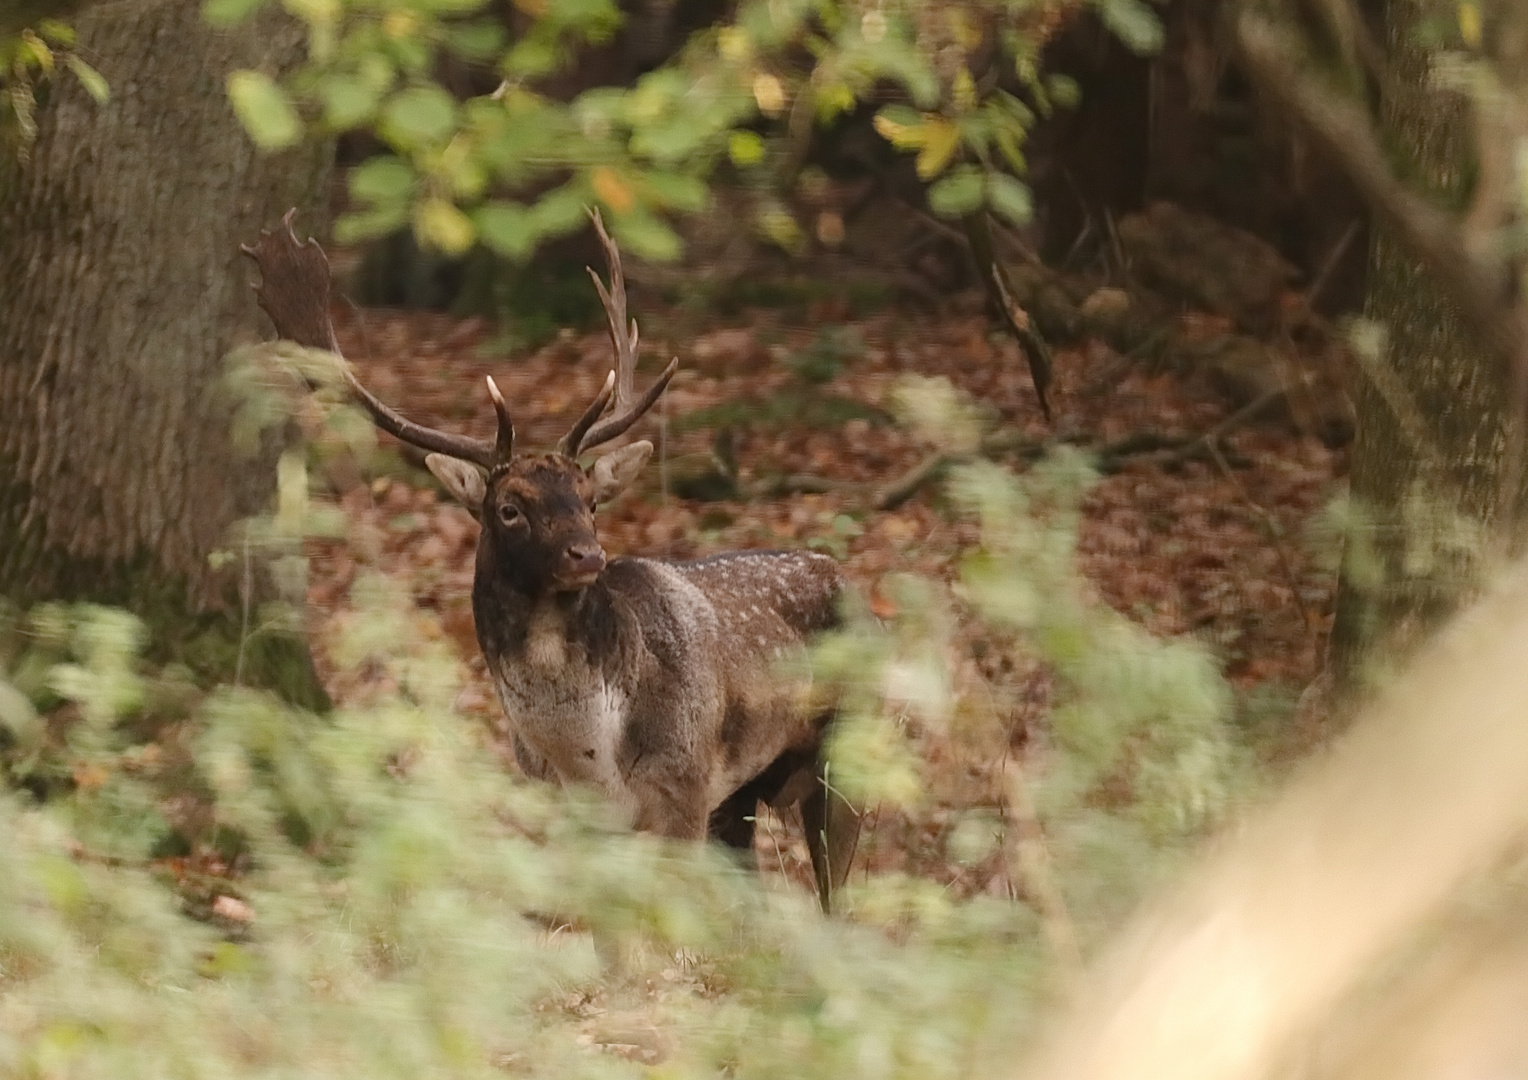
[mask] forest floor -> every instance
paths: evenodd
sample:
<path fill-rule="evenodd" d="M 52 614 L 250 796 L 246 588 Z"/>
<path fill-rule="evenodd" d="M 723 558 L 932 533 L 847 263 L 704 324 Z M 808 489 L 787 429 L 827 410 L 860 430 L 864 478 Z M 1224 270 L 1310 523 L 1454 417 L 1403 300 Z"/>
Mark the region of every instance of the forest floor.
<path fill-rule="evenodd" d="M 600 511 L 602 540 L 611 554 L 688 557 L 731 548 L 810 546 L 836 555 L 878 610 L 891 602 L 877 587 L 888 573 L 910 571 L 948 580 L 976 535 L 926 486 L 893 510 L 864 511 L 862 491 L 900 476 L 926 458 L 930 448 L 885 419 L 890 389 L 903 374 L 943 376 L 1035 444 L 1060 440 L 1098 448 L 1138 437 L 1192 440 L 1236 411 L 1204 376 L 1146 370 L 1096 341 L 1056 352 L 1051 422 L 1044 420 L 1018 346 L 996 333 L 970 297 L 956 299 L 939 317 L 888 310 L 853 318 L 830 308 L 806 316 L 761 308 L 706 327 L 679 313 L 643 311 L 644 369 L 677 355 L 682 363 L 657 419 L 644 420 L 643 435 L 661 443 L 660 461 L 633 493 Z M 1086 494 L 1078 561 L 1098 597 L 1160 636 L 1194 635 L 1214 648 L 1245 709 L 1288 713 L 1299 690 L 1316 674 L 1331 612 L 1335 578 L 1313 528 L 1346 471 L 1346 454 L 1276 418 L 1236 424 L 1220 444 L 1224 453 L 1170 463 L 1160 454 L 1127 455 Z M 339 341 L 365 384 L 420 423 L 486 436 L 494 426 L 483 377 L 492 373 L 513 408 L 521 446 L 549 446 L 596 393 L 610 365 L 610 342 L 600 331 L 564 335 L 533 352 L 491 357 L 488 325 L 428 313 L 354 309 L 342 315 Z M 333 622 L 350 617 L 349 586 L 362 570 L 377 570 L 402 582 L 455 646 L 471 674 L 456 708 L 489 722 L 498 712 L 475 641 L 469 601 L 477 527 L 466 511 L 447 502 L 425 472 L 395 471 L 344 489 L 348 535 L 311 544 L 310 609 L 319 641 Z M 862 849 L 867 866 L 924 874 L 967 891 L 1005 887 L 997 873 L 971 875 L 944 856 L 942 829 L 951 816 L 936 807 L 916 820 L 874 819 Z M 740 481 L 805 473 L 839 484 L 826 492 L 701 501 L 676 496 L 695 463 L 709 461 L 716 425 L 731 425 Z M 780 822 L 766 822 L 759 839 L 762 862 L 806 881 L 805 845 Z M 1049 694 L 1047 674 L 1021 660 L 1009 679 L 1029 680 L 1032 715 L 1015 718 L 1018 725 L 1043 721 Z M 341 702 L 359 700 L 367 689 L 319 658 L 331 692 Z M 965 799 L 988 785 L 955 776 L 935 801 Z M 936 767 L 944 751 L 922 747 Z"/>

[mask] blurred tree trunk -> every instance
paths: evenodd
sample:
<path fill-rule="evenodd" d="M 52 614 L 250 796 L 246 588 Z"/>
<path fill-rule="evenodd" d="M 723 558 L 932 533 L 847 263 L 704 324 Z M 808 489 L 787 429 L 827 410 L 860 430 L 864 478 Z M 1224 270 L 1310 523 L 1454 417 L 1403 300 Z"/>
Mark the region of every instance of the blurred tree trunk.
<path fill-rule="evenodd" d="M 1493 528 L 1505 462 L 1508 387 L 1502 369 L 1472 337 L 1425 267 L 1402 249 L 1387 231 L 1376 227 L 1370 258 L 1367 316 L 1386 330 L 1386 349 L 1373 361 L 1390 390 L 1361 375 L 1355 396 L 1359 420 L 1352 461 L 1351 492 L 1372 528 L 1373 559 L 1351 541 L 1340 583 L 1328 667 L 1339 691 L 1351 690 L 1364 661 L 1377 652 L 1403 651 L 1448 615 L 1473 591 L 1473 562 L 1464 547 L 1450 548 L 1457 524 Z M 1466 196 L 1474 162 L 1469 115 L 1462 98 L 1430 86 L 1430 55 L 1413 41 L 1423 5 L 1416 0 L 1389 0 L 1384 15 L 1385 43 L 1399 89 L 1382 101 L 1382 121 L 1392 151 L 1402 157 L 1400 169 L 1446 204 Z"/>
<path fill-rule="evenodd" d="M 317 207 L 327 166 L 323 147 L 269 159 L 257 155 L 227 103 L 223 78 L 235 67 L 256 67 L 274 75 L 301 57 L 302 32 L 282 15 L 263 16 L 227 33 L 204 26 L 197 2 L 93 7 L 77 19 L 81 49 L 110 81 L 111 100 L 98 107 L 69 76 L 59 77 L 38 112 L 40 132 L 29 163 L 0 159 L 0 594 L 23 605 L 46 599 L 85 599 L 125 606 L 150 624 L 154 655 L 182 659 L 207 678 L 227 677 L 240 656 L 246 680 L 276 687 L 300 703 L 324 703 L 305 644 L 293 633 L 244 634 L 243 559 L 219 571 L 208 558 L 230 544 L 235 523 L 270 506 L 278 445 L 270 438 L 253 459 L 237 454 L 229 433 L 235 403 L 225 389 L 225 359 L 233 345 L 258 339 L 262 325 L 237 249 L 292 206 Z M 272 594 L 257 573 L 250 604 Z"/>

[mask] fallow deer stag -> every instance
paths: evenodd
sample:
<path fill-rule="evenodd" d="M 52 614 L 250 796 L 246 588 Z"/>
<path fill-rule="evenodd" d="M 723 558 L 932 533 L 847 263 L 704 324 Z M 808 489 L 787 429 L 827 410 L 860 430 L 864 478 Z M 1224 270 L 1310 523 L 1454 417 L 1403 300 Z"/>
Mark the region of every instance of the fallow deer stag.
<path fill-rule="evenodd" d="M 406 419 L 373 396 L 340 360 L 348 387 L 381 429 L 426 452 L 428 469 L 481 523 L 472 596 L 477 638 L 499 696 L 518 763 L 532 777 L 596 786 L 629 812 L 636 828 L 675 838 L 713 837 L 739 850 L 752 851 L 756 804 L 800 805 L 821 905 L 845 878 L 858 836 L 858 817 L 824 782 L 821 747 L 830 715 L 806 715 L 800 682 L 782 676 L 781 661 L 802 650 L 813 633 L 833 626 L 843 579 L 834 560 L 811 552 L 733 552 L 693 561 L 624 557 L 608 560 L 596 536 L 594 510 L 634 480 L 654 449 L 649 441 L 630 442 L 581 467 L 579 456 L 624 434 L 652 407 L 678 368 L 676 358 L 640 397 L 633 388 L 639 338 L 635 320 L 628 321 L 620 255 L 596 211 L 592 219 L 609 261 L 610 288 L 590 269 L 606 314 L 616 362 L 603 388 L 551 453 L 517 453 L 509 408 L 491 377 L 486 381 L 499 426 L 493 442 L 423 427 Z M 280 230 L 263 232 L 256 246 L 242 249 L 260 266 L 258 298 L 282 338 L 339 353 L 329 316 L 330 273 L 327 258 L 315 240 L 297 241 L 288 213 Z"/>

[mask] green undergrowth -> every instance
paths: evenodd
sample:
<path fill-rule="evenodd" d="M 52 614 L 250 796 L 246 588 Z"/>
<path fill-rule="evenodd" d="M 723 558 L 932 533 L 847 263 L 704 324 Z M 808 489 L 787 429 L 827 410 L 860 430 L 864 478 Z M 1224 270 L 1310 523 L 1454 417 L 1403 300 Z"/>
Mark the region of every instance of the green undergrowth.
<path fill-rule="evenodd" d="M 1075 964 L 1095 949 L 1137 898 L 1257 789 L 1214 658 L 1194 641 L 1163 642 L 1087 598 L 1072 560 L 1087 462 L 1067 454 L 1020 477 L 992 464 L 959 469 L 948 486 L 953 508 L 978 520 L 983 533 L 954 590 L 908 575 L 890 583 L 898 614 L 878 620 L 851 599 L 845 628 L 816 651 L 817 682 L 842 708 L 830 782 L 861 804 L 926 813 L 932 777 L 919 740 L 942 739 L 962 759 L 1000 763 L 1001 785 L 960 810 L 950 843 L 965 861 L 996 860 L 1013 888 L 964 896 L 936 882 L 894 873 L 854 874 L 838 917 L 820 917 L 809 894 L 770 873 L 744 873 L 723 851 L 630 835 L 598 800 L 507 774 L 452 703 L 462 685 L 462 664 L 396 582 L 363 575 L 330 657 L 372 689 L 320 716 L 248 687 L 198 688 L 183 670 L 140 661 L 141 625 L 115 609 L 53 605 L 5 614 L 0 639 L 0 831 L 0 1076 L 466 1076 L 958 1078 L 1004 1075 Z M 996 647 L 1037 653 L 1056 671 L 1058 703 L 1047 729 L 1012 749 L 1019 689 L 965 677 L 959 626 L 974 619 Z M 949 406 L 944 428 L 964 440 L 979 421 L 951 394 L 920 394 L 919 425 L 930 423 L 929 401 Z"/>

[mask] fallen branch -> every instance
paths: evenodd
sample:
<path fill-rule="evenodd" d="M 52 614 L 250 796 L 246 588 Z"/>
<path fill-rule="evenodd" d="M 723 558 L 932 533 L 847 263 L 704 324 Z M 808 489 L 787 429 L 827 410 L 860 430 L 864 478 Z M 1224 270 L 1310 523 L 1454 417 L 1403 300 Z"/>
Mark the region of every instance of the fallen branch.
<path fill-rule="evenodd" d="M 1433 268 L 1438 282 L 1505 368 L 1516 367 L 1528 354 L 1528 326 L 1523 311 L 1513 304 L 1509 264 L 1500 258 L 1469 250 L 1462 222 L 1402 183 L 1393 172 L 1369 116 L 1353 102 L 1337 98 L 1303 71 L 1289 37 L 1266 19 L 1249 11 L 1237 20 L 1237 36 L 1243 58 L 1257 82 L 1305 126 L 1337 162 L 1373 208 L 1409 250 Z"/>

